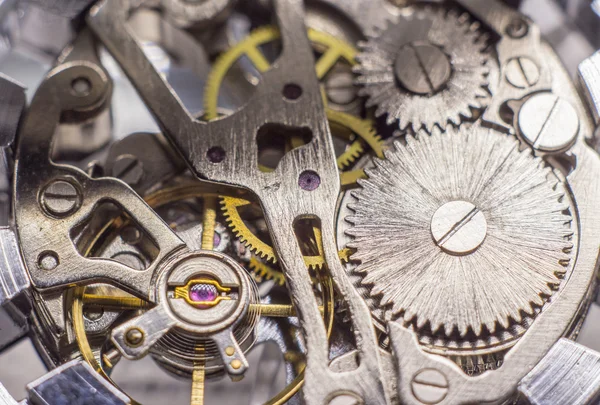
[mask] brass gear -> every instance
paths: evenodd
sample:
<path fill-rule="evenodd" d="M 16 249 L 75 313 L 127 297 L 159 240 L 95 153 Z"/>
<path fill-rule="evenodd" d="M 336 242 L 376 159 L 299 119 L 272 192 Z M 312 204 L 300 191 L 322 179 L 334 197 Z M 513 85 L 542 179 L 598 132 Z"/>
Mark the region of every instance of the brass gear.
<path fill-rule="evenodd" d="M 373 127 L 372 122 L 352 115 L 327 108 L 327 117 L 335 135 L 340 136 L 354 135 L 356 138 L 337 159 L 337 165 L 341 172 L 341 185 L 348 188 L 365 176 L 363 169 L 349 170 L 355 161 L 365 153 L 367 146 L 378 157 L 383 158 L 383 142 Z M 245 39 L 221 55 L 217 60 L 208 78 L 205 93 L 205 119 L 212 120 L 218 117 L 217 105 L 219 92 L 225 75 L 236 61 L 245 54 L 260 72 L 268 70 L 270 66 L 257 47 L 279 39 L 279 34 L 277 27 L 269 26 L 256 29 Z M 220 206 L 229 225 L 240 241 L 250 248 L 256 256 L 251 265 L 260 279 L 272 279 L 279 283 L 284 284 L 284 279 L 280 271 L 268 265 L 276 261 L 274 249 L 267 243 L 261 240 L 244 222 L 238 209 L 253 203 L 249 201 L 234 197 L 222 197 Z M 355 57 L 357 52 L 352 46 L 328 34 L 309 29 L 308 34 L 309 40 L 320 49 L 325 49 L 322 57 L 318 60 L 316 65 L 317 77 L 323 78 L 338 60 L 343 59 L 352 66 L 356 65 Z M 309 268 L 321 268 L 324 262 L 322 256 L 305 256 L 305 262 Z M 342 251 L 341 258 L 347 260 L 348 252 Z"/>
<path fill-rule="evenodd" d="M 261 264 L 255 263 L 253 264 L 266 274 L 272 274 L 280 271 L 273 269 L 267 270 L 268 265 L 263 262 L 277 263 L 275 252 L 272 246 L 262 240 L 246 225 L 239 212 L 239 208 L 252 204 L 251 201 L 235 197 L 221 197 L 221 208 L 227 222 L 231 229 L 241 242 L 245 244 L 261 261 Z M 324 264 L 324 259 L 322 255 L 316 255 L 314 256 L 304 256 L 306 266 L 313 269 L 320 269 Z M 350 249 L 344 249 L 339 252 L 340 259 L 346 262 L 349 261 Z M 320 235 L 317 235 L 316 240 L 320 240 Z"/>
<path fill-rule="evenodd" d="M 261 73 L 269 69 L 270 65 L 259 50 L 260 46 L 277 40 L 280 36 L 278 28 L 273 26 L 268 26 L 255 29 L 243 40 L 219 56 L 214 65 L 207 79 L 207 84 L 204 97 L 205 119 L 210 120 L 218 118 L 218 98 L 225 75 L 236 61 L 243 56 L 247 56 Z M 359 138 L 353 141 L 337 159 L 338 168 L 342 170 L 347 169 L 361 156 L 365 153 L 365 144 L 377 153 L 381 148 L 381 140 L 372 127 L 371 122 L 327 107 L 327 117 L 333 132 L 334 136 L 347 136 L 348 130 Z M 351 66 L 355 66 L 357 62 L 355 58 L 357 54 L 357 50 L 349 44 L 328 34 L 308 28 L 308 38 L 315 47 L 324 51 L 322 56 L 316 63 L 317 78 L 321 79 L 329 72 L 338 60 L 343 60 Z M 349 172 L 342 176 L 342 184 L 351 184 L 355 182 L 360 172 Z M 343 131 L 334 131 L 340 127 Z"/>
<path fill-rule="evenodd" d="M 202 249 L 210 249 L 212 239 L 205 236 L 214 234 L 216 215 L 216 201 L 217 195 L 211 190 L 209 185 L 196 182 L 188 182 L 161 189 L 145 197 L 146 203 L 155 209 L 173 201 L 200 197 L 210 201 L 204 208 L 204 215 L 202 241 Z M 92 348 L 85 329 L 84 316 L 84 306 L 86 302 L 86 297 L 93 297 L 95 294 L 87 294 L 91 286 L 73 287 L 70 314 L 72 321 L 72 330 L 77 345 L 85 362 L 118 389 L 118 385 L 110 378 L 110 371 L 114 366 L 106 356 L 97 357 Z M 301 357 L 294 357 L 285 352 L 285 360 L 294 364 L 299 370 L 298 375 L 266 403 L 266 405 L 281 405 L 285 403 L 299 391 L 304 381 L 304 371 Z M 324 310 L 323 316 L 327 331 L 327 338 L 331 337 L 335 312 L 335 307 L 333 283 L 327 275 L 319 274 L 314 281 L 322 286 L 321 292 Z M 114 295 L 109 294 L 99 295 L 105 303 L 124 310 L 146 310 L 151 308 L 146 301 L 126 294 L 118 293 Z M 97 237 L 91 238 L 83 249 L 87 257 L 93 250 L 95 245 L 104 237 L 124 224 L 114 219 L 101 228 Z M 271 277 L 277 284 L 284 285 L 283 273 L 270 268 L 270 266 L 262 266 L 260 261 L 253 256 L 247 266 L 254 271 L 265 271 L 265 277 Z M 141 405 L 130 396 L 129 400 L 132 405 Z M 117 287 L 110 287 L 112 292 L 118 291 Z M 344 257 L 348 258 L 347 252 Z"/>
<path fill-rule="evenodd" d="M 252 256 L 248 264 L 248 268 L 251 270 L 256 282 L 263 282 L 267 280 L 271 280 L 277 285 L 281 286 L 285 285 L 285 279 L 283 274 L 280 270 L 269 265 L 265 263 L 255 256 Z"/>

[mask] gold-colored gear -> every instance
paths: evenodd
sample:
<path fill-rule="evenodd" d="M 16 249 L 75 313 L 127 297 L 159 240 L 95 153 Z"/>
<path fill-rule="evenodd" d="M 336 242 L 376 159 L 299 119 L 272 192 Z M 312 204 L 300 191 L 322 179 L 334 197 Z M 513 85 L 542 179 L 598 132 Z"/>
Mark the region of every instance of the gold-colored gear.
<path fill-rule="evenodd" d="M 262 54 L 258 47 L 277 40 L 280 36 L 278 28 L 273 26 L 267 26 L 256 29 L 249 34 L 249 36 L 221 55 L 215 63 L 207 79 L 207 84 L 204 97 L 205 119 L 212 120 L 218 118 L 218 98 L 225 75 L 236 61 L 244 55 L 251 61 L 259 72 L 263 73 L 270 68 L 270 63 Z M 345 136 L 349 131 L 362 139 L 355 139 L 349 146 L 337 159 L 338 168 L 342 170 L 347 168 L 359 158 L 365 151 L 364 142 L 375 151 L 380 147 L 380 140 L 373 129 L 370 121 L 365 120 L 327 108 L 326 113 L 335 136 Z M 323 54 L 317 61 L 315 67 L 317 76 L 320 80 L 330 71 L 338 60 L 343 60 L 351 66 L 356 65 L 357 50 L 349 44 L 325 33 L 314 30 L 308 28 L 308 37 L 312 44 L 320 50 L 324 50 Z M 342 175 L 342 184 L 352 184 L 362 174 L 358 171 Z"/>
<path fill-rule="evenodd" d="M 107 308 L 126 310 L 146 310 L 151 308 L 148 302 L 125 293 L 113 295 L 101 294 L 87 294 L 85 290 L 91 287 L 82 286 L 72 288 L 71 318 L 74 336 L 83 359 L 96 371 L 118 389 L 118 385 L 110 378 L 108 371 L 114 366 L 106 356 L 96 358 L 85 330 L 84 315 L 84 304 L 93 302 Z M 203 220 L 202 248 L 212 250 L 214 229 L 216 221 L 216 194 L 211 190 L 209 185 L 196 182 L 191 182 L 159 190 L 146 197 L 145 202 L 155 209 L 171 202 L 188 198 L 202 197 L 205 201 Z M 299 370 L 296 378 L 277 394 L 264 404 L 266 405 L 283 405 L 299 391 L 304 381 L 304 368 L 303 359 L 290 353 L 286 353 L 286 360 Z M 314 281 L 321 285 L 321 297 L 323 301 L 322 313 L 329 339 L 332 333 L 335 310 L 334 292 L 332 280 L 326 275 L 319 273 Z M 124 224 L 118 219 L 112 219 L 107 222 L 94 237 L 89 239 L 83 248 L 85 256 L 89 256 L 98 242 L 109 233 L 118 231 Z M 192 404 L 204 402 L 193 396 L 204 393 L 204 362 L 199 362 L 195 367 L 192 377 Z M 257 304 L 260 312 L 264 316 L 296 316 L 292 305 L 281 305 Z M 282 285 L 286 283 L 281 272 L 271 269 L 275 281 Z M 129 396 L 130 405 L 142 405 Z M 339 256 L 348 259 L 349 252 L 344 252 Z M 255 263 L 259 265 L 260 261 L 253 259 L 250 264 Z M 198 346 L 197 351 L 204 351 L 203 346 Z M 315 235 L 320 241 L 320 234 Z"/>
<path fill-rule="evenodd" d="M 281 34 L 276 26 L 266 26 L 255 29 L 243 40 L 219 56 L 207 78 L 207 84 L 204 97 L 205 117 L 209 121 L 218 117 L 218 98 L 223 79 L 233 64 L 242 56 L 246 56 L 254 65 L 259 72 L 263 73 L 270 69 L 270 62 L 264 57 L 259 48 L 261 46 L 279 39 Z M 328 34 L 308 28 L 308 38 L 315 46 L 325 50 L 322 57 L 318 60 L 315 67 L 318 79 L 321 79 L 328 73 L 338 60 L 343 59 L 352 66 L 357 64 L 356 58 L 357 50 L 349 44 Z"/>
<path fill-rule="evenodd" d="M 251 231 L 245 223 L 240 214 L 238 209 L 245 206 L 252 204 L 252 202 L 244 199 L 226 196 L 221 198 L 221 206 L 226 220 L 231 229 L 241 242 L 245 244 L 258 258 L 268 262 L 274 263 L 277 261 L 275 252 L 272 246 L 262 240 Z M 304 256 L 306 266 L 313 269 L 320 269 L 324 264 L 324 259 L 322 254 L 314 256 Z M 260 260 L 256 260 L 262 264 L 253 263 L 262 272 L 269 275 L 273 278 L 273 273 L 281 273 L 280 271 L 272 268 Z M 339 252 L 340 259 L 347 262 L 351 253 L 349 249 L 344 249 Z M 316 235 L 316 240 L 320 242 L 320 235 Z M 319 245 L 319 251 L 323 250 Z M 314 232 L 319 232 L 316 228 Z"/>
<path fill-rule="evenodd" d="M 352 115 L 327 108 L 326 114 L 333 133 L 337 136 L 346 137 L 351 143 L 337 159 L 337 164 L 340 171 L 342 187 L 349 187 L 355 184 L 359 178 L 365 177 L 364 170 L 348 170 L 357 159 L 365 153 L 365 145 L 379 157 L 383 159 L 383 144 L 372 125 L 372 121 L 362 119 Z M 243 40 L 220 56 L 215 63 L 207 79 L 204 102 L 206 120 L 218 118 L 218 98 L 224 77 L 234 63 L 243 56 L 247 57 L 261 74 L 271 67 L 269 62 L 262 54 L 258 47 L 277 40 L 280 36 L 279 28 L 272 26 L 257 28 Z M 249 265 L 259 279 L 271 279 L 282 285 L 285 281 L 281 271 L 270 266 L 266 263 L 276 261 L 274 249 L 255 235 L 246 225 L 238 212 L 238 208 L 251 204 L 250 201 L 233 197 L 222 197 L 221 206 L 229 225 L 238 238 L 256 254 Z M 312 44 L 323 54 L 317 61 L 315 67 L 317 78 L 322 79 L 340 59 L 352 66 L 356 65 L 356 49 L 349 44 L 325 33 L 309 29 L 308 37 Z M 306 266 L 314 269 L 321 268 L 324 263 L 323 256 L 305 256 Z M 347 260 L 348 252 L 342 250 L 340 258 Z M 353 134 L 357 139 L 351 140 Z"/>
<path fill-rule="evenodd" d="M 266 280 L 272 280 L 276 284 L 282 286 L 285 284 L 285 278 L 283 274 L 280 270 L 270 266 L 270 265 L 265 263 L 258 258 L 254 256 L 252 256 L 248 264 L 249 269 L 252 271 L 256 281 L 258 282 L 262 282 Z"/>

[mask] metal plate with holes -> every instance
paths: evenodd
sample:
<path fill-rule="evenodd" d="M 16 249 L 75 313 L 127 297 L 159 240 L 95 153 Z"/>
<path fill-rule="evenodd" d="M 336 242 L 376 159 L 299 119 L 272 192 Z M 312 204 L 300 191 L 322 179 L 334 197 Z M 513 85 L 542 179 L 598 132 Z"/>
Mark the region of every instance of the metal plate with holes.
<path fill-rule="evenodd" d="M 600 54 L 591 52 L 594 28 L 582 11 L 591 9 L 588 1 L 421 0 L 240 0 L 51 0 L 0 1 L 0 222 L 0 347 L 10 364 L 0 362 L 0 402 L 36 405 L 155 404 L 436 405 L 485 403 L 584 404 L 597 402 L 600 383 L 599 353 L 573 342 L 593 340 L 597 309 L 597 274 L 600 245 L 600 157 L 597 139 L 600 120 Z M 13 364 L 27 335 L 47 372 L 25 377 L 26 366 Z M 16 379 L 2 378 L 6 371 L 18 370 Z"/>

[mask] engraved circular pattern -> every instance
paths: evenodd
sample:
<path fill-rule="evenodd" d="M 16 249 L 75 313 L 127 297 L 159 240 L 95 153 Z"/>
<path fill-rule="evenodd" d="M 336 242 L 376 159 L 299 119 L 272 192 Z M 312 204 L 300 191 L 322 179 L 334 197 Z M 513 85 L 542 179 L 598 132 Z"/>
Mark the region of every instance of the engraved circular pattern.
<path fill-rule="evenodd" d="M 523 320 L 525 314 L 533 318 L 557 288 L 569 262 L 571 245 L 570 213 L 561 183 L 551 169 L 527 150 L 520 151 L 518 141 L 512 137 L 475 126 L 437 135 L 420 134 L 417 138 L 407 137 L 405 145 L 398 143 L 386 155 L 387 160 L 377 160 L 373 169 L 367 169 L 368 179 L 361 181 L 361 188 L 352 194 L 356 201 L 348 207 L 355 213 L 346 219 L 353 225 L 347 232 L 354 239 L 347 245 L 357 251 L 351 258 L 360 262 L 354 271 L 362 277 L 362 283 L 392 319 L 401 319 L 421 330 L 427 326 L 430 332 L 464 336 L 470 332 L 478 336 L 487 331 L 493 333 Z M 469 201 L 483 213 L 487 222 L 487 234 L 484 242 L 471 254 L 463 256 L 448 254 L 438 247 L 431 235 L 431 219 L 437 210 L 446 203 L 457 200 Z"/>

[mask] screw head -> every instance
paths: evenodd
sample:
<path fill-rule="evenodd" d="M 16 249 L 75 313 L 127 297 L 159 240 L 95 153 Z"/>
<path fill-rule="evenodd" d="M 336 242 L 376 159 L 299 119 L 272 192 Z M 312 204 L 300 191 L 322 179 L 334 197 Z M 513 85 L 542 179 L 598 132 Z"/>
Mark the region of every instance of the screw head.
<path fill-rule="evenodd" d="M 447 379 L 440 371 L 433 369 L 426 369 L 418 372 L 412 379 L 411 384 L 412 393 L 417 400 L 425 404 L 432 405 L 440 403 L 447 396 L 449 389 L 449 385 Z"/>
<path fill-rule="evenodd" d="M 562 151 L 570 146 L 575 141 L 579 131 L 580 121 L 576 110 L 569 102 L 557 96 L 550 93 L 540 93 L 532 97 L 525 102 L 521 108 L 518 115 L 518 128 L 524 140 L 536 150 L 550 153 Z"/>
<path fill-rule="evenodd" d="M 487 223 L 484 215 L 476 206 L 469 202 L 463 201 L 451 201 L 441 206 L 434 214 L 431 221 L 431 231 L 434 241 L 441 249 L 450 254 L 455 255 L 466 255 L 475 251 L 484 242 L 487 232 Z"/>
<path fill-rule="evenodd" d="M 540 71 L 537 65 L 530 58 L 524 57 L 517 57 L 509 60 L 506 66 L 506 72 L 505 76 L 508 82 L 513 86 L 517 88 L 524 89 L 534 86 L 539 81 L 540 75 Z"/>
<path fill-rule="evenodd" d="M 350 71 L 335 72 L 335 71 L 328 76 L 325 82 L 325 88 L 328 99 L 332 102 L 339 105 L 348 105 L 356 99 L 357 95 L 357 88 L 354 84 L 354 74 Z"/>
<path fill-rule="evenodd" d="M 403 46 L 398 53 L 394 65 L 394 71 L 397 81 L 406 89 L 414 93 L 424 95 L 433 94 L 443 89 L 450 78 L 452 71 L 451 63 L 449 58 L 439 47 L 426 43 L 410 43 Z"/>
<path fill-rule="evenodd" d="M 143 343 L 144 339 L 144 334 L 140 329 L 136 328 L 131 328 L 126 332 L 125 337 L 126 342 L 129 346 L 133 347 L 137 347 L 141 345 Z"/>
<path fill-rule="evenodd" d="M 132 186 L 139 184 L 142 179 L 144 174 L 144 170 L 142 162 L 135 156 L 128 154 L 123 154 L 125 155 L 118 156 L 113 165 L 112 170 L 112 176 L 120 179 Z"/>
<path fill-rule="evenodd" d="M 41 205 L 47 212 L 55 216 L 62 217 L 67 216 L 75 212 L 79 207 L 82 201 L 82 197 L 77 187 L 74 186 L 71 182 L 64 180 L 54 180 L 47 185 L 43 190 L 41 194 Z"/>

